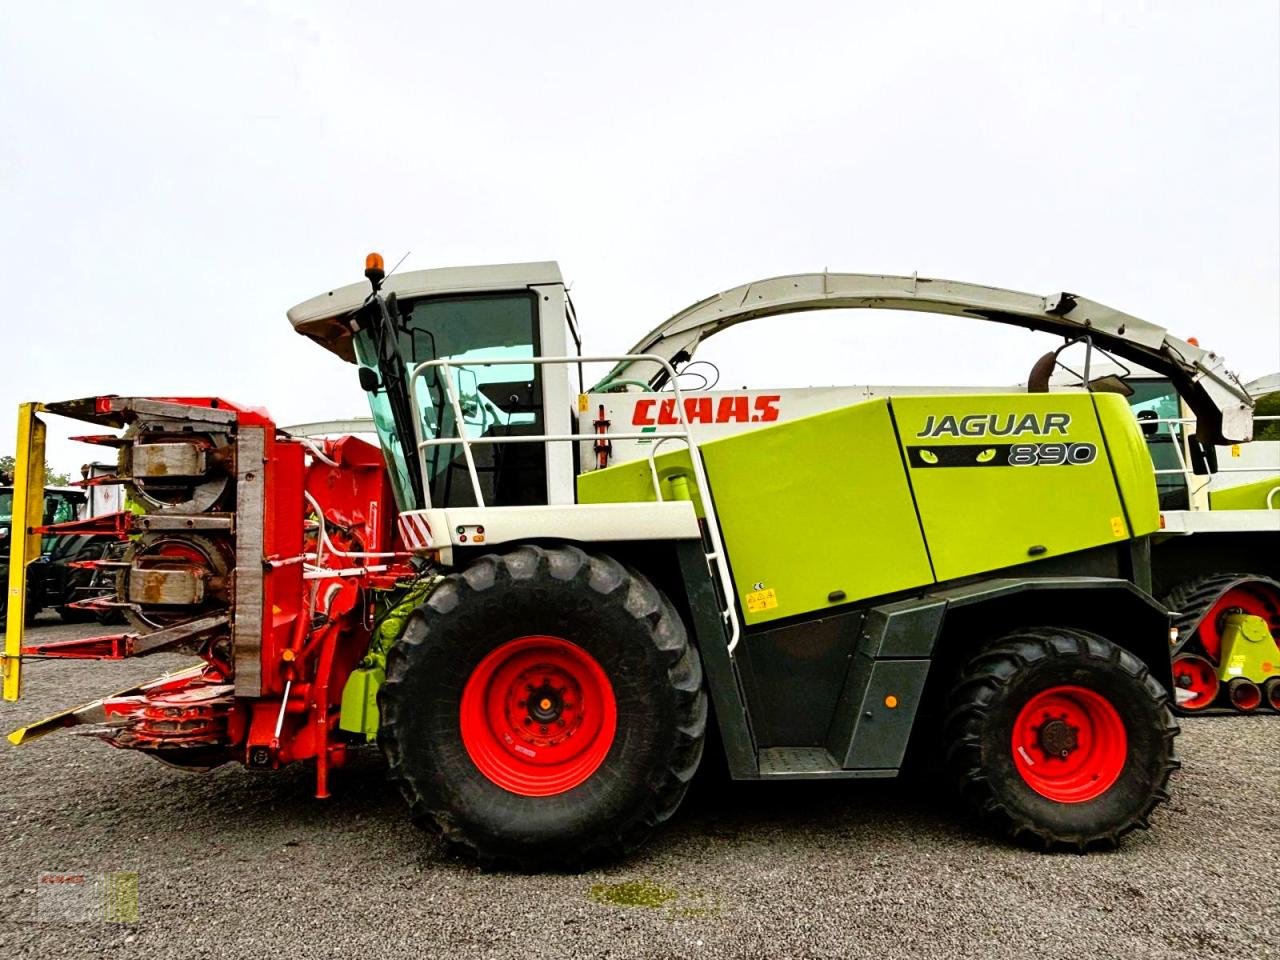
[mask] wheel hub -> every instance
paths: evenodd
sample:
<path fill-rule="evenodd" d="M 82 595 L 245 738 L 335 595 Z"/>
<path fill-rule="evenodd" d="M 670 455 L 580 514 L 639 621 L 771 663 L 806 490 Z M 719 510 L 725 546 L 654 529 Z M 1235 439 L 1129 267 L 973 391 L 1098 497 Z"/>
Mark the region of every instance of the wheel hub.
<path fill-rule="evenodd" d="M 1036 729 L 1037 745 L 1046 758 L 1056 758 L 1064 760 L 1079 747 L 1079 728 L 1068 723 L 1065 713 L 1061 716 L 1048 718 Z"/>
<path fill-rule="evenodd" d="M 568 670 L 553 663 L 539 663 L 521 672 L 511 684 L 507 694 L 508 708 L 507 712 L 510 725 L 524 741 L 539 746 L 549 746 L 561 743 L 576 733 L 582 724 L 583 717 L 581 688 Z"/>
<path fill-rule="evenodd" d="M 1119 778 L 1127 759 L 1127 733 L 1119 712 L 1113 703 L 1097 691 L 1075 685 L 1059 685 L 1042 690 L 1027 701 L 1014 718 L 1011 742 L 1013 765 L 1027 785 L 1042 797 L 1061 803 L 1080 803 L 1095 799 L 1107 791 Z"/>

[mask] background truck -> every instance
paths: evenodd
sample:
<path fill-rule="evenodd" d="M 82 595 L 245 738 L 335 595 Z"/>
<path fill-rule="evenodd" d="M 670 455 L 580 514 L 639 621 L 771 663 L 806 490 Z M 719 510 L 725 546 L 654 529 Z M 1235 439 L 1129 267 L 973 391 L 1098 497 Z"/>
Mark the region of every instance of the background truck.
<path fill-rule="evenodd" d="M 713 405 L 684 395 L 677 376 L 703 338 L 751 317 L 827 307 L 896 307 L 1015 324 L 1089 342 L 1166 375 L 1195 412 L 1202 444 L 1247 441 L 1253 401 L 1218 358 L 1150 324 L 1075 295 L 1037 296 L 926 278 L 817 274 L 763 280 L 698 303 L 618 357 L 581 357 L 576 316 L 554 263 L 416 271 L 387 279 L 375 254 L 362 283 L 326 292 L 288 312 L 295 329 L 355 365 L 378 431 L 378 448 L 352 437 L 318 441 L 281 432 L 266 414 L 216 398 L 97 397 L 22 407 L 18 448 L 26 465 L 39 464 L 44 415 L 71 417 L 110 431 L 81 439 L 119 447 L 119 478 L 142 511 L 97 521 L 132 538 L 110 603 L 125 609 L 132 631 L 77 641 L 26 643 L 19 606 L 8 615 L 5 697 L 18 696 L 22 655 L 116 658 L 182 648 L 200 655 L 199 665 L 14 731 L 14 743 L 66 726 L 195 770 L 234 760 L 262 770 L 301 760 L 314 762 L 318 797 L 351 746 L 376 739 L 415 818 L 485 863 L 570 867 L 631 849 L 678 808 L 713 724 L 730 773 L 738 779 L 893 778 L 910 758 L 938 766 L 970 808 L 1008 835 L 1050 847 L 1114 845 L 1164 801 L 1175 760 L 1169 611 L 1152 597 L 1151 542 L 1161 522 L 1149 449 L 1122 396 L 1094 390 L 1065 394 L 1017 392 L 871 398 L 788 419 L 782 390 L 736 395 Z M 29 544 L 43 529 L 35 519 L 15 542 L 11 594 L 21 599 Z M 713 438 L 701 426 L 721 417 L 760 428 Z M 611 444 L 649 440 L 643 457 L 617 463 Z M 585 364 L 614 364 L 596 390 L 586 390 Z M 38 469 L 15 492 L 15 515 L 25 514 Z M 614 424 L 602 404 L 629 403 L 630 419 Z M 1231 623 L 1256 634 L 1258 617 L 1239 613 Z"/>

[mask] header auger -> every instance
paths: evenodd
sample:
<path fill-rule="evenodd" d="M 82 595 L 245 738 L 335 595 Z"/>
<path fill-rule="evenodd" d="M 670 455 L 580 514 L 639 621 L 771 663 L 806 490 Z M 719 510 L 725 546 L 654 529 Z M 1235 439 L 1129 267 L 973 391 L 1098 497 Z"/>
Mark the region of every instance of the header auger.
<path fill-rule="evenodd" d="M 1084 850 L 1146 827 L 1175 767 L 1169 609 L 1152 598 L 1152 539 L 1161 523 L 1148 447 L 1122 396 L 1097 390 L 861 398 L 833 390 L 687 394 L 678 375 L 702 338 L 752 316 L 826 306 L 897 306 L 1028 325 L 1159 366 L 1188 391 L 1207 443 L 1248 436 L 1251 402 L 1215 357 L 1144 322 L 1074 296 L 1040 297 L 916 278 L 810 275 L 752 284 L 689 308 L 622 357 L 579 357 L 577 321 L 555 263 L 417 271 L 388 277 L 374 254 L 363 283 L 331 291 L 289 311 L 294 328 L 354 364 L 370 400 L 381 449 L 351 437 L 316 442 L 282 432 L 264 412 L 211 398 L 99 398 L 22 407 L 19 456 L 24 491 L 39 487 L 44 415 L 66 416 L 112 432 L 83 438 L 114 446 L 131 509 L 93 522 L 128 540 L 111 593 L 81 603 L 124 613 L 129 629 L 104 637 L 44 644 L 22 636 L 22 577 L 42 525 L 15 537 L 5 658 L 5 698 L 18 697 L 22 656 L 113 658 L 184 649 L 200 657 L 193 667 L 17 730 L 14 743 L 69 726 L 190 770 L 232 761 L 263 770 L 302 760 L 314 762 L 318 797 L 351 747 L 376 740 L 415 817 L 482 862 L 569 868 L 631 849 L 677 809 L 702 756 L 707 723 L 714 723 L 735 779 L 885 778 L 931 757 L 972 808 L 1010 836 Z M 588 390 L 581 369 L 594 361 L 614 365 L 606 380 Z M 1231 624 L 1255 637 L 1258 618 L 1242 613 Z"/>

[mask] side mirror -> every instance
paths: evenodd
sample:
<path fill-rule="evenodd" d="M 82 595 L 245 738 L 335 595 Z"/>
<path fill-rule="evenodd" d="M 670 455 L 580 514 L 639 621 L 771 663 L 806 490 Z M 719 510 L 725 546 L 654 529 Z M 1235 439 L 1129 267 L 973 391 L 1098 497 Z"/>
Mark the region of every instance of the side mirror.
<path fill-rule="evenodd" d="M 381 388 L 381 382 L 377 373 L 374 369 L 362 366 L 358 368 L 358 375 L 359 383 L 362 389 L 369 393 L 375 392 Z"/>
<path fill-rule="evenodd" d="M 1136 417 L 1139 422 L 1142 433 L 1147 437 L 1157 436 L 1160 425 L 1156 422 L 1159 418 L 1155 410 L 1148 410 L 1137 411 Z"/>
<path fill-rule="evenodd" d="M 1217 448 L 1211 444 L 1203 444 L 1197 439 L 1193 437 L 1188 440 L 1193 475 L 1201 476 L 1210 475 L 1218 471 Z"/>

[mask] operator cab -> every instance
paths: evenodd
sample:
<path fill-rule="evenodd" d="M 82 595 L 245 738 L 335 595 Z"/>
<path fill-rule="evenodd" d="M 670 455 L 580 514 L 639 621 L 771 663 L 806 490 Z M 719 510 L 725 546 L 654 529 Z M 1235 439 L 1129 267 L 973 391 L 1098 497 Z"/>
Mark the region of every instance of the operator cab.
<path fill-rule="evenodd" d="M 572 364 L 536 364 L 533 358 L 564 357 L 580 347 L 570 304 L 557 263 L 549 262 L 421 270 L 383 277 L 380 258 L 372 254 L 365 273 L 371 282 L 349 285 L 299 304 L 287 313 L 295 329 L 359 368 L 360 381 L 367 394 L 400 509 L 477 506 L 476 497 L 461 443 L 434 443 L 461 435 L 476 442 L 470 446 L 484 506 L 573 503 L 573 446 L 517 438 L 570 433 Z M 461 423 L 450 396 L 450 387 L 457 397 Z M 419 365 L 449 360 L 449 367 Z M 478 364 L 478 358 L 508 362 Z"/>

